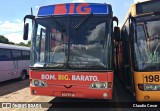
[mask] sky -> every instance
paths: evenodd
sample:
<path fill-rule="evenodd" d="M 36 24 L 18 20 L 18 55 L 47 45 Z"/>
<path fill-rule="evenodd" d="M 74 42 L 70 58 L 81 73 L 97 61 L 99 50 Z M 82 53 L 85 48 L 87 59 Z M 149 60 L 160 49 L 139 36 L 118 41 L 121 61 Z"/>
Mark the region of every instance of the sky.
<path fill-rule="evenodd" d="M 80 2 L 99 3 L 107 3 L 112 5 L 113 11 L 113 15 L 118 17 L 119 19 L 120 24 L 122 24 L 122 22 L 127 13 L 129 8 L 134 2 L 143 1 L 145 0 L 1 0 L 0 7 L 0 35 L 3 35 L 9 39 L 9 41 L 16 43 L 23 42 L 27 43 L 27 41 L 24 41 L 23 38 L 23 19 L 25 15 L 30 14 L 32 13 L 30 11 L 32 6 L 33 11 L 33 14 L 36 15 L 37 9 L 40 6 L 49 5 L 59 3 L 65 3 Z"/>

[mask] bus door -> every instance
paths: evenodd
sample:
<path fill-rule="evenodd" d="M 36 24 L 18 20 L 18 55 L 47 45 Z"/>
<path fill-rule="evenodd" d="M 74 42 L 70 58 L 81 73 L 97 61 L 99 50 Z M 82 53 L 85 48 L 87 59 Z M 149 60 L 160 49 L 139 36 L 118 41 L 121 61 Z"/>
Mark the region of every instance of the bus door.
<path fill-rule="evenodd" d="M 23 70 L 23 69 L 27 70 L 27 75 L 28 73 L 29 75 L 28 71 L 29 73 L 29 69 L 30 57 L 30 51 L 24 51 L 23 49 L 22 54 L 22 65 L 20 65 L 21 69 Z"/>
<path fill-rule="evenodd" d="M 21 62 L 21 51 L 17 50 L 11 50 L 12 54 L 13 61 L 14 65 L 14 71 L 12 73 L 12 78 L 16 78 L 20 77 L 21 73 L 22 69 L 21 71 L 21 67 L 23 64 Z"/>

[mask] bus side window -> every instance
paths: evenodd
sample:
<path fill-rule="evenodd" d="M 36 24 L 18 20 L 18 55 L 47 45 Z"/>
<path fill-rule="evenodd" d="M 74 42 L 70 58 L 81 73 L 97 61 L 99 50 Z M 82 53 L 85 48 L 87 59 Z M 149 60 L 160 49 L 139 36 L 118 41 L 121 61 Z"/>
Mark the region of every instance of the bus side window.
<path fill-rule="evenodd" d="M 30 52 L 28 51 L 22 51 L 22 56 L 23 60 L 29 60 L 30 58 Z"/>
<path fill-rule="evenodd" d="M 10 50 L 6 49 L 0 49 L 0 53 L 1 51 L 0 56 L 0 61 L 11 61 L 12 59 L 11 60 L 11 55 Z"/>
<path fill-rule="evenodd" d="M 17 50 L 11 50 L 12 54 L 13 60 L 22 60 L 22 55 L 21 51 Z"/>

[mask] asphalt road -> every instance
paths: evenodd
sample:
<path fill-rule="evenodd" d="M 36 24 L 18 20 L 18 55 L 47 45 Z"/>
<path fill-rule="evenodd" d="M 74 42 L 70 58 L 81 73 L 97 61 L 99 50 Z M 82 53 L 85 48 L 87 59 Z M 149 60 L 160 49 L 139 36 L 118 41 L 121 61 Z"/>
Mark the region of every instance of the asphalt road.
<path fill-rule="evenodd" d="M 8 109 L 0 108 L 0 111 L 160 111 L 160 109 L 152 108 L 151 109 L 145 108 L 133 108 L 131 102 L 136 102 L 134 98 L 130 93 L 129 91 L 125 89 L 124 85 L 122 83 L 119 79 L 120 78 L 115 77 L 114 90 L 114 96 L 113 100 L 106 100 L 86 99 L 81 99 L 61 98 L 57 98 L 46 96 L 34 96 L 30 95 L 29 85 L 29 81 L 28 79 L 26 80 L 20 81 L 16 79 L 14 80 L 3 82 L 0 83 L 0 102 L 4 103 L 5 102 L 27 102 L 25 103 L 32 102 L 43 102 L 42 106 L 45 106 L 45 108 L 33 108 L 29 109 L 25 108 L 16 108 Z M 139 103 L 138 103 L 136 104 L 141 104 Z"/>

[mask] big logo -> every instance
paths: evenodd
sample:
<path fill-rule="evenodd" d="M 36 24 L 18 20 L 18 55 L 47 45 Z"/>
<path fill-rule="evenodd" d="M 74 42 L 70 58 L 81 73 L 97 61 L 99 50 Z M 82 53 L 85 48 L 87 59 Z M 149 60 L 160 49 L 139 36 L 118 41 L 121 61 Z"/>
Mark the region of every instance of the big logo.
<path fill-rule="evenodd" d="M 69 7 L 65 4 L 61 4 L 55 5 L 54 14 L 71 14 L 75 13 L 80 14 L 78 13 L 83 14 L 87 14 L 91 13 L 91 7 L 88 7 L 91 5 L 87 3 L 84 3 L 76 5 L 73 3 L 72 4 L 71 3 Z"/>

